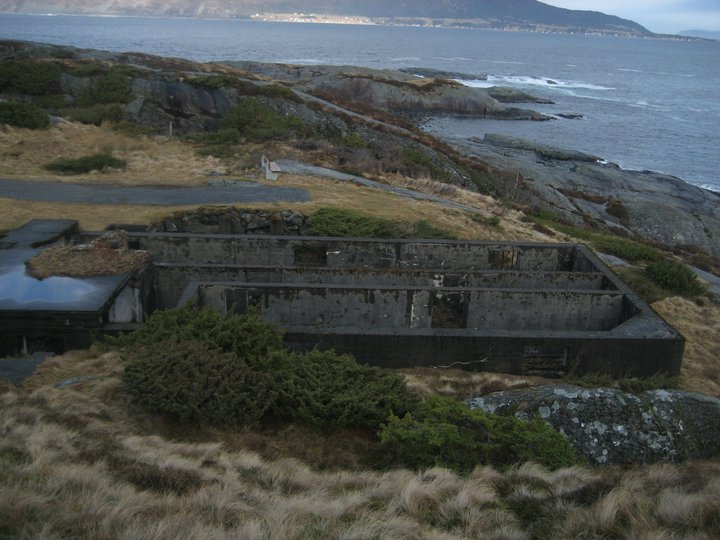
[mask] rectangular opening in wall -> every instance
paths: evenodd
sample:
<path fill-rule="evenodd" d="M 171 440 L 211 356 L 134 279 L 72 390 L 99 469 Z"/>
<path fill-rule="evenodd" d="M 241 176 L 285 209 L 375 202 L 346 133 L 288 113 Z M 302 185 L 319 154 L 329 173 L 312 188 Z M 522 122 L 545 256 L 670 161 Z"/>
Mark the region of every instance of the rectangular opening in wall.
<path fill-rule="evenodd" d="M 243 315 L 248 313 L 248 292 L 244 289 L 226 289 L 225 294 L 226 313 L 233 313 Z"/>
<path fill-rule="evenodd" d="M 460 293 L 438 293 L 433 295 L 431 313 L 431 328 L 465 328 L 466 324 L 464 295 Z"/>
<path fill-rule="evenodd" d="M 497 249 L 488 251 L 488 262 L 491 269 L 500 270 L 515 270 L 518 268 L 519 256 L 519 251 L 512 249 Z"/>
<path fill-rule="evenodd" d="M 327 266 L 327 245 L 301 245 L 294 248 L 294 266 Z"/>
<path fill-rule="evenodd" d="M 540 345 L 538 346 L 528 346 L 524 348 L 522 363 L 522 372 L 526 375 L 532 375 L 548 377 L 560 377 L 565 374 L 567 365 L 567 349 L 563 347 L 557 347 Z"/>
<path fill-rule="evenodd" d="M 247 314 L 250 308 L 256 308 L 262 312 L 262 303 L 263 295 L 261 291 L 257 290 L 251 290 L 240 288 L 228 288 L 224 290 L 226 313 L 233 313 L 242 315 Z"/>

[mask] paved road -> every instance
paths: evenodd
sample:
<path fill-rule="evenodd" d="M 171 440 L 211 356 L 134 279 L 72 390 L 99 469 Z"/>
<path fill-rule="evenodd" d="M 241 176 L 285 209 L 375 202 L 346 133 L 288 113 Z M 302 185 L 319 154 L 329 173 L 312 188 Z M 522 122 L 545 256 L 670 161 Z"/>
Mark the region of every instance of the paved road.
<path fill-rule="evenodd" d="M 239 182 L 234 185 L 192 187 L 160 186 L 121 186 L 43 181 L 29 181 L 6 179 L 0 179 L 0 197 L 30 201 L 38 201 L 100 204 L 177 206 L 184 205 L 271 202 L 281 201 L 294 203 L 310 201 L 310 197 L 307 191 L 302 189 L 276 186 L 267 186 L 251 182 Z"/>

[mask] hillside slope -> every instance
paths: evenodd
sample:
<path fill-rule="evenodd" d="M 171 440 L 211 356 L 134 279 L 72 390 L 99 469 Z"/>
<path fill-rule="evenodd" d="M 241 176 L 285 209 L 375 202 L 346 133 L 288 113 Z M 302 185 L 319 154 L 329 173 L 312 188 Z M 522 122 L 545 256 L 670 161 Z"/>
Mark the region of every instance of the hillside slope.
<path fill-rule="evenodd" d="M 206 2 L 193 2 L 189 0 L 105 0 L 81 1 L 77 0 L 7 0 L 0 5 L 0 11 L 8 13 L 97 14 L 112 15 L 204 17 L 235 18 L 266 12 L 305 13 L 309 12 L 338 15 L 351 15 L 371 18 L 394 19 L 420 18 L 439 19 L 450 19 L 443 24 L 457 24 L 457 18 L 473 26 L 508 27 L 560 27 L 571 31 L 605 32 L 640 35 L 650 35 L 649 31 L 635 22 L 598 12 L 569 10 L 552 6 L 533 0 L 448 0 L 436 1 L 428 0 L 385 2 L 378 0 L 367 0 L 363 2 L 348 0 L 242 0 L 237 2 L 228 0 L 213 0 Z"/>

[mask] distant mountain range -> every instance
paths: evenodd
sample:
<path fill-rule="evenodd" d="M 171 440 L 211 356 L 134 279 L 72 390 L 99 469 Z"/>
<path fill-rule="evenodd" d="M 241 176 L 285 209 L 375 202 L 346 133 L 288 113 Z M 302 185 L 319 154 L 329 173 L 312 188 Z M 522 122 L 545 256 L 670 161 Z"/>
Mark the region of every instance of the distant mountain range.
<path fill-rule="evenodd" d="M 648 36 L 653 34 L 642 26 L 632 21 L 594 11 L 580 11 L 563 9 L 532 0 L 302 0 L 38 0 L 0 0 L 0 13 L 109 15 L 244 18 L 260 13 L 310 13 L 343 16 L 367 17 L 371 22 L 409 24 L 425 24 L 525 30 L 556 31 Z"/>
<path fill-rule="evenodd" d="M 716 40 L 720 41 L 720 31 L 691 30 L 685 30 L 677 33 L 682 36 L 696 37 L 700 38 Z"/>

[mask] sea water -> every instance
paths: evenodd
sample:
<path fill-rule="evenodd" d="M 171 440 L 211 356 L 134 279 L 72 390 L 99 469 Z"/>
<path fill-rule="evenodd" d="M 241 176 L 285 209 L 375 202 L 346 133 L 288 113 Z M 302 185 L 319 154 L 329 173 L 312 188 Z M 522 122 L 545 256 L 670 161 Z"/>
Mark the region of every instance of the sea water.
<path fill-rule="evenodd" d="M 527 105 L 546 114 L 581 114 L 581 119 L 558 119 L 548 122 L 528 122 L 446 118 L 430 122 L 426 128 L 453 136 L 481 136 L 485 133 L 501 133 L 591 153 L 626 168 L 654 170 L 672 174 L 697 185 L 720 191 L 717 161 L 720 151 L 720 43 L 712 41 L 677 41 L 593 36 L 430 28 L 271 23 L 253 21 L 53 16 L 0 15 L 0 38 L 28 40 L 115 51 L 135 51 L 187 58 L 200 61 L 245 60 L 308 64 L 356 65 L 380 68 L 424 67 L 463 73 L 462 83 L 480 87 L 496 85 L 511 86 L 554 101 L 556 105 Z"/>

